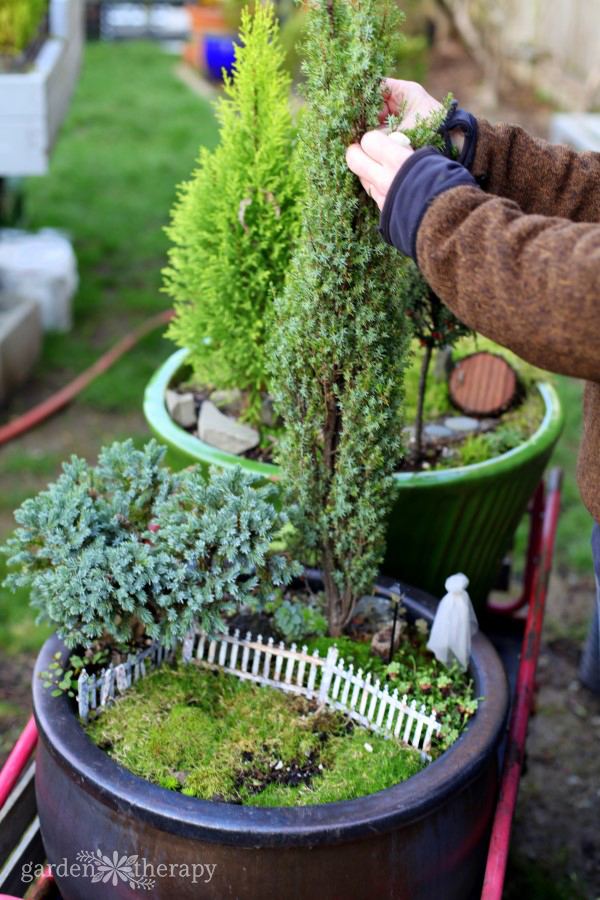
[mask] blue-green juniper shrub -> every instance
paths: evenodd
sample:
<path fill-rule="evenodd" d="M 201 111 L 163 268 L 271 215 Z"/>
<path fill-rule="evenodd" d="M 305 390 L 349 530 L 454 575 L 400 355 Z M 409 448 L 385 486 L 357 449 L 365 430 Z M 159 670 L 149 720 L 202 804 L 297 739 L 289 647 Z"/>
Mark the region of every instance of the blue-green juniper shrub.
<path fill-rule="evenodd" d="M 286 518 L 271 505 L 271 487 L 256 487 L 238 466 L 221 474 L 212 471 L 208 481 L 194 468 L 175 474 L 161 465 L 166 449 L 151 440 L 143 450 L 136 450 L 131 440 L 104 448 L 95 467 L 74 456 L 63 467 L 63 474 L 42 493 L 24 502 L 14 515 L 19 527 L 0 550 L 15 569 L 4 582 L 12 588 L 31 587 L 31 603 L 40 611 L 40 618 L 56 626 L 59 635 L 71 649 L 107 637 L 126 644 L 141 622 L 147 636 L 172 644 L 183 637 L 196 620 L 212 628 L 219 624 L 219 614 L 227 602 L 269 602 L 279 586 L 287 585 L 297 568 L 285 554 L 274 552 L 271 545 Z"/>

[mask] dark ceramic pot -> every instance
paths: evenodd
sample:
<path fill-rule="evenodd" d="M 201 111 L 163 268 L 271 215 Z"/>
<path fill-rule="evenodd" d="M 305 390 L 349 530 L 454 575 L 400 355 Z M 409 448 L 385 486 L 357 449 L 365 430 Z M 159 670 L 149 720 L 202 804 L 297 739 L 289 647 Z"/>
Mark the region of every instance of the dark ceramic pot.
<path fill-rule="evenodd" d="M 55 637 L 48 640 L 38 658 L 33 690 L 35 716 L 40 735 L 36 769 L 37 803 L 44 843 L 50 863 L 62 864 L 57 877 L 63 900 L 86 900 L 150 896 L 156 900 L 199 898 L 257 900 L 273 896 L 285 900 L 385 900 L 468 900 L 479 896 L 498 784 L 497 752 L 504 730 L 508 701 L 505 673 L 496 652 L 484 635 L 474 636 L 470 671 L 475 683 L 475 696 L 485 697 L 465 734 L 440 758 L 406 782 L 356 800 L 299 808 L 252 808 L 190 798 L 149 783 L 123 769 L 87 738 L 67 697 L 52 698 L 37 676 L 62 646 Z M 98 849 L 110 860 L 138 856 L 138 874 L 153 867 L 155 884 L 146 892 L 106 870 L 95 884 L 91 876 L 98 866 L 73 871 L 80 853 L 96 853 Z M 431 619 L 435 600 L 410 589 L 406 602 L 410 616 Z M 386 596 L 395 582 L 382 577 L 376 592 Z"/>

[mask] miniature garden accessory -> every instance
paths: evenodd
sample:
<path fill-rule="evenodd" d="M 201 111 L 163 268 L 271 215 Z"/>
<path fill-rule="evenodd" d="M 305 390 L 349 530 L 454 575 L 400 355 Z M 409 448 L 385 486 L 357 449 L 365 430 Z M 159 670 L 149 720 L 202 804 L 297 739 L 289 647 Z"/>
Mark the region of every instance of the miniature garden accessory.
<path fill-rule="evenodd" d="M 299 651 L 295 643 L 287 648 L 282 641 L 277 646 L 271 638 L 264 643 L 260 634 L 255 639 L 250 632 L 240 638 L 239 632 L 209 635 L 200 629 L 192 629 L 182 643 L 182 659 L 185 664 L 194 663 L 261 685 L 317 700 L 320 705 L 341 711 L 364 727 L 380 733 L 388 733 L 427 755 L 431 748 L 432 736 L 441 730 L 435 711 L 427 712 L 424 703 L 417 709 L 417 701 L 390 688 L 359 668 L 355 673 L 353 664 L 345 665 L 336 646 L 330 647 L 326 657 L 320 657 L 318 650 L 310 655 L 306 644 Z M 96 678 L 83 671 L 78 680 L 77 704 L 82 722 L 87 720 L 90 709 L 101 709 L 109 704 L 116 694 L 123 694 L 136 682 L 167 660 L 173 661 L 174 651 L 154 642 L 151 646 L 115 668 L 111 665 Z"/>
<path fill-rule="evenodd" d="M 455 574 L 446 580 L 445 587 L 448 592 L 441 600 L 436 613 L 427 647 L 443 665 L 451 665 L 456 661 L 464 672 L 468 667 L 471 650 L 471 639 L 478 629 L 478 622 L 466 589 L 469 583 L 468 578 L 463 574 Z"/>

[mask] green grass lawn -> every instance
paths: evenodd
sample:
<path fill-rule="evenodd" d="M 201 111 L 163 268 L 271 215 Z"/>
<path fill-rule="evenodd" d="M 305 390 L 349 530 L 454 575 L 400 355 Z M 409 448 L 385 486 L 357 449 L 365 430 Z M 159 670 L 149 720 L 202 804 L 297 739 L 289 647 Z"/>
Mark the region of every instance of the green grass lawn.
<path fill-rule="evenodd" d="M 176 185 L 191 174 L 200 144 L 214 146 L 217 137 L 216 122 L 210 103 L 191 92 L 174 75 L 175 59 L 162 53 L 156 46 L 142 43 L 98 44 L 87 45 L 84 67 L 69 114 L 58 139 L 49 176 L 29 180 L 27 187 L 28 227 L 51 226 L 66 230 L 74 241 L 82 281 L 75 302 L 75 328 L 70 334 L 47 336 L 38 372 L 59 371 L 62 376 L 79 373 L 118 337 L 151 314 L 170 307 L 169 299 L 161 291 L 161 269 L 165 262 L 167 242 L 163 229 L 175 196 Z M 82 401 L 98 409 L 119 410 L 138 407 L 146 380 L 172 347 L 158 333 L 151 336 L 83 394 Z"/>
<path fill-rule="evenodd" d="M 163 230 L 179 182 L 190 176 L 200 143 L 213 147 L 217 138 L 216 121 L 209 103 L 185 87 L 174 75 L 175 61 L 150 44 L 97 44 L 87 46 L 84 66 L 67 119 L 61 130 L 48 176 L 27 181 L 28 228 L 51 226 L 66 230 L 73 239 L 79 263 L 80 285 L 75 302 L 75 327 L 68 335 L 46 335 L 44 351 L 33 383 L 39 397 L 66 383 L 131 327 L 170 305 L 159 286 L 168 242 Z M 589 542 L 591 520 L 579 498 L 575 480 L 576 450 L 580 434 L 581 384 L 561 377 L 556 383 L 566 410 L 566 427 L 554 460 L 565 468 L 564 502 L 557 543 L 557 564 L 575 573 L 591 573 Z M 125 437 L 123 416 L 140 411 L 144 387 L 153 370 L 174 348 L 158 333 L 151 335 L 85 391 L 75 405 L 82 412 L 114 413 L 113 434 L 102 433 L 97 442 Z M 46 448 L 45 432 L 40 428 L 34 450 L 17 443 L 0 450 L 0 513 L 10 510 L 56 475 L 63 455 Z M 36 649 L 46 631 L 33 628 L 25 596 L 14 596 L 0 588 L 0 648 L 11 653 Z M 30 392 L 16 397 L 9 416 L 31 404 Z M 147 433 L 141 424 L 133 435 L 140 443 Z M 51 427 L 60 428 L 65 418 L 59 417 Z"/>
<path fill-rule="evenodd" d="M 164 230 L 178 184 L 191 174 L 200 144 L 214 146 L 217 139 L 216 121 L 210 102 L 194 93 L 174 76 L 177 60 L 164 54 L 155 45 L 142 43 L 110 44 L 88 44 L 82 72 L 67 118 L 59 134 L 48 176 L 29 179 L 26 186 L 27 228 L 54 227 L 64 230 L 73 238 L 81 279 L 74 306 L 74 329 L 68 334 L 47 335 L 31 388 L 17 396 L 1 420 L 12 416 L 60 386 L 87 367 L 116 340 L 147 317 L 171 306 L 159 287 L 168 244 Z M 123 419 L 116 415 L 140 411 L 144 387 L 155 368 L 174 348 L 157 330 L 90 386 L 76 402 L 84 423 L 88 413 L 115 413 L 114 433 L 101 439 L 123 439 Z M 40 450 L 24 450 L 19 441 L 0 450 L 0 512 L 10 510 L 57 475 L 64 454 L 45 450 L 45 425 L 37 432 Z M 25 594 L 12 595 L 0 587 L 0 647 L 11 654 L 38 649 L 47 630 L 34 627 Z M 141 443 L 149 434 L 143 427 L 135 438 Z M 61 417 L 47 428 L 60 428 Z M 6 536 L 6 527 L 0 530 L 0 541 Z M 0 581 L 5 568 L 0 560 Z"/>

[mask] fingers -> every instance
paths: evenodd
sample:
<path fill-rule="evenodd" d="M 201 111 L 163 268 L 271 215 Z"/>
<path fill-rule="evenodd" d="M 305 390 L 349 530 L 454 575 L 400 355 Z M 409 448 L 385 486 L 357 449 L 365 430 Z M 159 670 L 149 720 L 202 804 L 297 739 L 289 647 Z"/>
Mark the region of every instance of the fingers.
<path fill-rule="evenodd" d="M 361 183 L 365 191 L 377 204 L 380 209 L 383 209 L 384 204 L 386 195 L 378 191 L 376 187 L 372 184 L 368 182 L 365 178 L 360 178 Z"/>
<path fill-rule="evenodd" d="M 360 145 L 362 149 L 369 157 L 382 166 L 397 170 L 409 156 L 411 151 L 391 140 L 389 136 L 378 130 L 374 130 L 364 134 L 361 140 Z"/>
<path fill-rule="evenodd" d="M 406 103 L 406 111 L 403 123 L 404 128 L 414 127 L 417 115 L 424 117 L 441 107 L 440 103 L 428 94 L 426 90 L 417 82 L 391 78 L 386 78 L 382 84 L 382 94 L 385 106 L 379 113 L 380 121 L 384 122 L 389 114 L 397 115 Z"/>
<path fill-rule="evenodd" d="M 399 146 L 386 135 L 379 131 L 366 132 L 359 144 L 353 144 L 346 150 L 346 157 L 347 163 L 352 172 L 357 175 L 366 191 L 375 201 L 382 210 L 388 190 L 398 170 L 412 154 L 412 149 Z"/>
<path fill-rule="evenodd" d="M 380 193 L 383 189 L 383 182 L 385 173 L 382 165 L 374 160 L 368 155 L 364 151 L 359 144 L 353 144 L 346 150 L 346 157 L 347 163 L 352 172 L 360 178 L 364 186 L 364 182 L 373 185 Z"/>
<path fill-rule="evenodd" d="M 420 94 L 424 93 L 424 89 L 416 82 L 409 81 L 391 78 L 386 78 L 383 83 L 382 92 L 385 104 L 390 114 L 396 115 L 402 107 L 405 102 L 410 106 L 413 99 L 417 99 Z"/>

